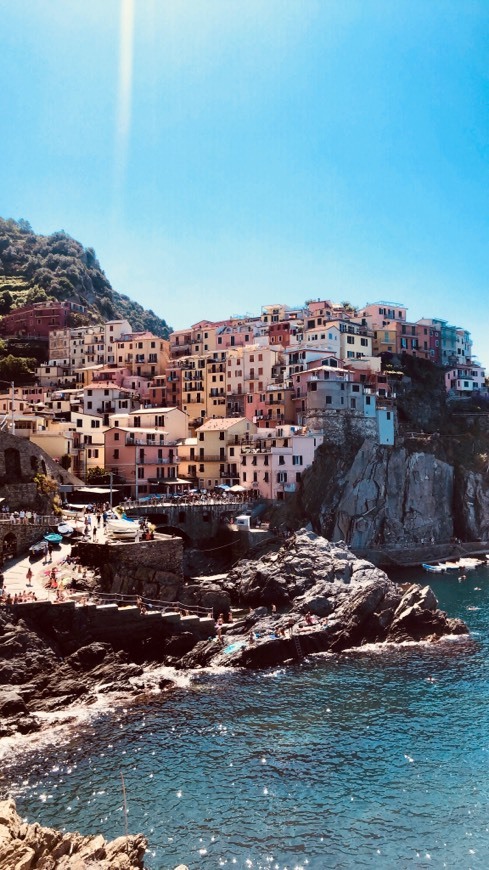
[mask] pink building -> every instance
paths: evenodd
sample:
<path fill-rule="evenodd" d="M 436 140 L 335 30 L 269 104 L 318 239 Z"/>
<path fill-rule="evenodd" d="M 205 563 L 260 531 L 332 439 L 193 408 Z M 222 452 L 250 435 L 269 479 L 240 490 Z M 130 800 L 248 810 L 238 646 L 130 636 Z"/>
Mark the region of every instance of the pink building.
<path fill-rule="evenodd" d="M 112 471 L 130 487 L 130 493 L 136 497 L 153 492 L 173 492 L 178 484 L 178 467 L 180 460 L 176 445 L 165 443 L 167 433 L 160 429 L 113 427 L 105 431 L 105 467 Z"/>
<path fill-rule="evenodd" d="M 310 433 L 297 426 L 287 425 L 271 429 L 262 429 L 244 441 L 241 446 L 241 462 L 239 468 L 241 485 L 256 492 L 261 497 L 274 500 L 283 500 L 287 494 L 295 492 L 304 470 L 311 465 L 317 448 L 323 442 L 323 436 L 318 433 Z"/>

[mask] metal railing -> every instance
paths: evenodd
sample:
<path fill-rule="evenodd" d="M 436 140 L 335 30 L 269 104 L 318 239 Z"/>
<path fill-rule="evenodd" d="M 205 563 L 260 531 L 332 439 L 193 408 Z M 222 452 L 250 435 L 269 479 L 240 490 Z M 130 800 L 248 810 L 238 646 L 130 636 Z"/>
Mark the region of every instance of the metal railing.
<path fill-rule="evenodd" d="M 12 525 L 12 524 L 35 525 L 47 526 L 56 525 L 62 522 L 61 518 L 54 515 L 42 515 L 32 516 L 29 518 L 25 517 L 15 516 L 15 512 L 13 513 L 0 513 L 0 523 Z"/>

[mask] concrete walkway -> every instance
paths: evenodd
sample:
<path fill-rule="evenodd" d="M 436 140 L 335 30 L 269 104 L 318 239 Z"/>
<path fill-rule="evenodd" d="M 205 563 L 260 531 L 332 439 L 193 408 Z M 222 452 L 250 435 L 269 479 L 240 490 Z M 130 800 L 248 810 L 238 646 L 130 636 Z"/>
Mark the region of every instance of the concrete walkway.
<path fill-rule="evenodd" d="M 5 594 L 13 595 L 27 592 L 34 592 L 38 600 L 55 600 L 55 590 L 46 589 L 44 585 L 46 581 L 46 571 L 52 567 L 57 565 L 71 553 L 71 543 L 63 541 L 60 546 L 54 549 L 52 555 L 52 563 L 44 564 L 42 558 L 31 561 L 29 553 L 8 561 L 3 568 Z M 33 574 L 31 585 L 27 585 L 27 572 L 30 566 Z"/>

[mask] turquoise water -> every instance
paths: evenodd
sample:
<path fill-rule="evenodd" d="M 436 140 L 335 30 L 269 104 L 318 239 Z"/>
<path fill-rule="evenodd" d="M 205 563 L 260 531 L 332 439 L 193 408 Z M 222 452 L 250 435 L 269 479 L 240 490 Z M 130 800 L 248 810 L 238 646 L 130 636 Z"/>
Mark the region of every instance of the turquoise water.
<path fill-rule="evenodd" d="M 437 645 L 314 658 L 300 666 L 263 673 L 231 672 L 201 675 L 191 686 L 83 727 L 63 746 L 33 756 L 9 773 L 20 812 L 41 823 L 114 837 L 124 833 L 120 771 L 124 773 L 131 831 L 143 831 L 149 839 L 148 868 L 163 870 L 184 862 L 191 868 L 311 868 L 489 867 L 489 788 L 487 774 L 489 737 L 488 672 L 489 626 L 489 570 L 484 568 L 462 585 L 452 578 L 431 582 L 444 609 L 467 620 L 473 632 L 473 642 L 450 641 Z"/>

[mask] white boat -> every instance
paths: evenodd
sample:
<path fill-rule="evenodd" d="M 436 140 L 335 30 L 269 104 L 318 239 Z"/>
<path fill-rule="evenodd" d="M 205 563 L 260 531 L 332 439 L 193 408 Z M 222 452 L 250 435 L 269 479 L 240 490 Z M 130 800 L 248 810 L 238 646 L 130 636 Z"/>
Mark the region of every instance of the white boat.
<path fill-rule="evenodd" d="M 427 563 L 422 563 L 422 568 L 426 571 L 432 573 L 445 573 L 446 569 L 443 565 L 431 565 Z"/>
<path fill-rule="evenodd" d="M 57 528 L 58 533 L 65 537 L 71 537 L 75 531 L 75 527 L 67 523 L 63 522 Z"/>
<path fill-rule="evenodd" d="M 107 522 L 106 531 L 107 535 L 120 538 L 136 539 L 135 538 L 139 530 L 139 526 L 137 523 L 121 520 L 109 519 Z"/>
<path fill-rule="evenodd" d="M 466 557 L 459 559 L 460 567 L 467 571 L 473 570 L 485 564 L 486 563 L 482 560 L 475 558 Z"/>

